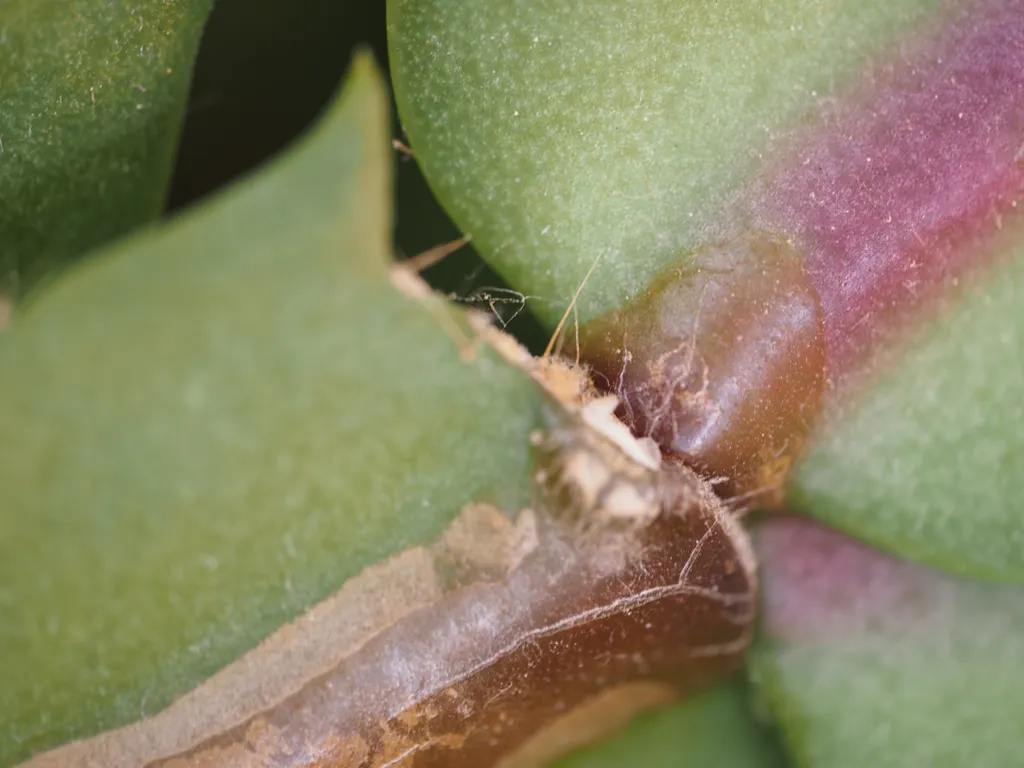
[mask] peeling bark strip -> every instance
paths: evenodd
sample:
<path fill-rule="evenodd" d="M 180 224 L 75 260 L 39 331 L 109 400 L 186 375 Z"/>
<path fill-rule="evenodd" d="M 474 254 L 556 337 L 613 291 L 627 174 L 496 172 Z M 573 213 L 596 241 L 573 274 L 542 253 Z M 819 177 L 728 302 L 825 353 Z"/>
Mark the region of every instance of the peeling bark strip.
<path fill-rule="evenodd" d="M 383 632 L 340 665 L 275 706 L 182 755 L 151 764 L 151 768 L 197 768 L 209 766 L 444 766 L 487 767 L 527 742 L 534 733 L 610 687 L 638 680 L 664 681 L 681 690 L 709 683 L 734 668 L 747 644 L 754 611 L 750 574 L 736 551 L 721 512 L 702 494 L 692 476 L 680 475 L 671 493 L 685 505 L 681 514 L 665 515 L 639 535 L 630 551 L 611 551 L 621 542 L 607 541 L 581 548 L 554 527 L 542 526 L 537 548 L 502 582 L 467 586 Z"/>
<path fill-rule="evenodd" d="M 24 764 L 33 768 L 79 766 L 170 768 L 365 768 L 412 767 L 523 768 L 539 765 L 624 723 L 634 711 L 656 705 L 723 677 L 737 667 L 749 642 L 756 607 L 753 555 L 745 534 L 703 481 L 685 467 L 662 467 L 657 449 L 637 439 L 612 415 L 618 400 L 597 397 L 581 372 L 554 360 L 535 360 L 512 340 L 470 315 L 471 328 L 506 357 L 527 370 L 549 396 L 548 427 L 536 433 L 535 511 L 522 510 L 514 523 L 495 508 L 469 504 L 435 545 L 405 551 L 349 580 L 341 590 L 159 714 L 135 724 L 45 753 Z"/>

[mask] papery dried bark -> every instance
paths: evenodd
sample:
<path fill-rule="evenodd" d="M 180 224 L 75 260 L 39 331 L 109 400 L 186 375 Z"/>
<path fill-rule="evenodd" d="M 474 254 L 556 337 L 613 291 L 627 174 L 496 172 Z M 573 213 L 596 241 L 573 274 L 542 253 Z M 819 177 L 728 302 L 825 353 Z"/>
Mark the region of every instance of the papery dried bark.
<path fill-rule="evenodd" d="M 713 513 L 700 507 L 705 498 L 690 478 L 671 491 L 684 514 L 668 514 L 638 535 L 626 552 L 618 540 L 595 542 L 581 550 L 570 537 L 542 523 L 537 547 L 504 581 L 469 585 L 386 630 L 332 671 L 312 681 L 278 705 L 181 756 L 152 764 L 154 768 L 181 768 L 211 765 L 338 766 L 489 766 L 507 760 L 542 727 L 569 714 L 609 688 L 641 680 L 662 682 L 680 691 L 707 684 L 734 668 L 747 644 L 754 611 L 750 566 L 733 546 L 729 518 L 712 504 Z"/>

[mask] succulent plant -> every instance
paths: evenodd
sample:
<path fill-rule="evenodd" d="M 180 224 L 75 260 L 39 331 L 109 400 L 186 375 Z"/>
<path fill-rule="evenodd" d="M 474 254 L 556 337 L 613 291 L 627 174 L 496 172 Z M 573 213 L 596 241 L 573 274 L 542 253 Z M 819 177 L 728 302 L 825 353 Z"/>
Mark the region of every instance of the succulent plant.
<path fill-rule="evenodd" d="M 482 1 L 400 0 L 372 3 L 177 0 L 9 2 L 0 11 L 0 766 L 55 766 L 828 766 L 1015 766 L 1024 708 L 1024 517 L 1014 491 L 1024 476 L 1024 208 L 1024 6 L 1022 0 L 699 0 Z"/>

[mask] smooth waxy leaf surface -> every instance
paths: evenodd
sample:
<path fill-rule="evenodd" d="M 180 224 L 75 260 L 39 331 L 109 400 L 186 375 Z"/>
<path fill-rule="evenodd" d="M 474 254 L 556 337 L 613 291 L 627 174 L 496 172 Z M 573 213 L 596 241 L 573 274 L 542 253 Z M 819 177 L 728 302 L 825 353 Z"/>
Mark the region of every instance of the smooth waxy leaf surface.
<path fill-rule="evenodd" d="M 843 406 L 841 414 L 813 440 L 791 482 L 790 503 L 863 539 L 953 572 L 1015 582 L 1024 581 L 1024 510 L 1019 502 L 1020 482 L 1024 472 L 1024 282 L 1024 249 L 963 291 L 952 306 L 894 354 L 895 360 L 883 366 L 883 373 Z"/>
<path fill-rule="evenodd" d="M 748 692 L 739 683 L 728 683 L 667 709 L 641 715 L 621 733 L 600 744 L 581 751 L 555 764 L 553 768 L 616 768 L 627 765 L 637 768 L 676 768 L 680 766 L 719 766 L 723 768 L 782 768 L 786 763 L 778 746 L 761 724 L 755 721 L 751 712 Z"/>
<path fill-rule="evenodd" d="M 0 340 L 0 423 L 2 507 L 0 521 L 0 763 L 158 711 L 372 562 L 437 534 L 464 503 L 479 498 L 518 510 L 528 489 L 528 434 L 536 415 L 536 396 L 527 378 L 483 351 L 469 364 L 434 316 L 389 283 L 389 169 L 384 89 L 363 60 L 337 104 L 298 148 L 261 174 L 157 232 L 130 240 L 70 271 L 30 307 Z"/>
<path fill-rule="evenodd" d="M 602 258 L 579 302 L 581 320 L 617 307 L 680 256 L 713 239 L 723 204 L 762 162 L 762 150 L 778 134 L 837 91 L 855 70 L 942 4 L 931 0 L 868 3 L 850 0 L 826 4 L 804 0 L 771 3 L 590 2 L 583 7 L 524 0 L 484 4 L 463 0 L 388 0 L 392 79 L 401 118 L 430 184 L 457 224 L 472 235 L 477 248 L 518 290 L 556 300 L 570 296 L 597 256 Z M 534 307 L 547 319 L 557 318 L 559 307 L 537 302 Z"/>
<path fill-rule="evenodd" d="M 24 291 L 60 263 L 159 215 L 165 198 L 196 51 L 211 0 L 144 0 L 132 3 L 113 3 L 102 0 L 73 0 L 69 2 L 7 1 L 0 6 L 0 191 L 0 290 L 12 293 Z"/>
<path fill-rule="evenodd" d="M 784 730 L 784 739 L 799 766 L 1012 765 L 1020 760 L 1019 726 L 1024 714 L 1019 692 L 1024 680 L 1024 591 L 1020 587 L 957 579 L 881 553 L 809 521 L 789 518 L 768 522 L 755 531 L 756 546 L 762 561 L 764 580 L 762 630 L 750 662 L 763 698 Z"/>

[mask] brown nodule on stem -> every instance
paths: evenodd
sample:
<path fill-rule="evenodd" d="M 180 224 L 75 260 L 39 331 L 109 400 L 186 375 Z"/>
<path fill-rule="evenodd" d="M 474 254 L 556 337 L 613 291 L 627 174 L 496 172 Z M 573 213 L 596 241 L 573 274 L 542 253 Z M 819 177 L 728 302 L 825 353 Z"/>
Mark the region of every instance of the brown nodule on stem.
<path fill-rule="evenodd" d="M 749 498 L 761 504 L 777 501 L 783 478 L 819 409 L 825 385 L 826 348 L 820 303 L 794 244 L 766 233 L 755 232 L 733 242 L 709 246 L 687 257 L 683 264 L 660 275 L 648 290 L 624 308 L 595 319 L 581 329 L 581 357 L 593 370 L 596 384 L 622 399 L 620 414 L 636 434 L 653 438 L 670 460 L 682 461 L 708 477 L 723 478 L 722 495 Z"/>

